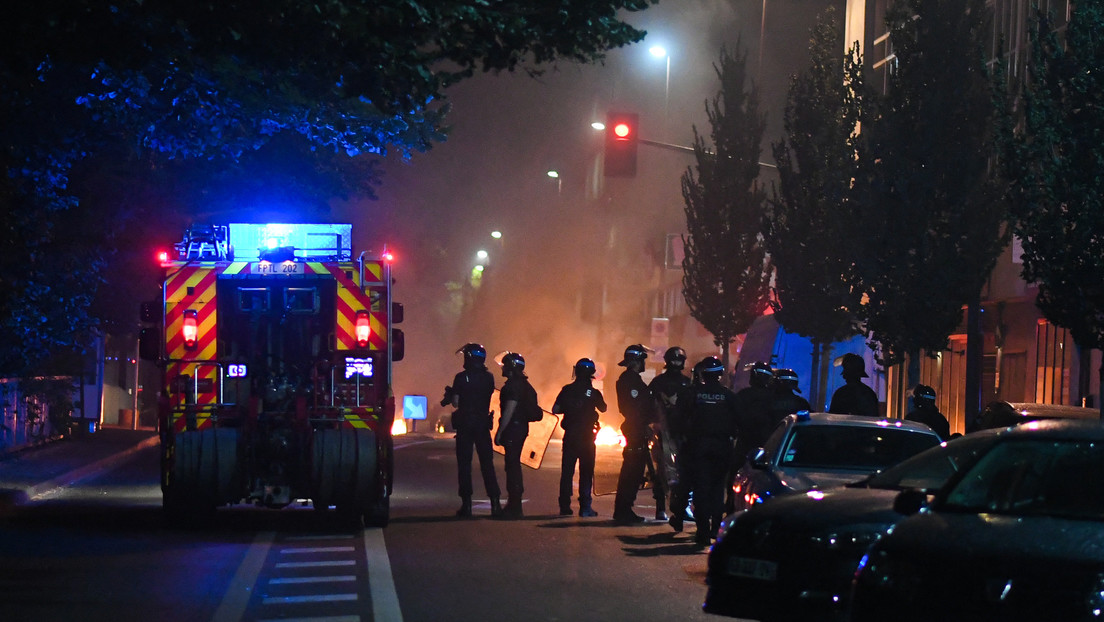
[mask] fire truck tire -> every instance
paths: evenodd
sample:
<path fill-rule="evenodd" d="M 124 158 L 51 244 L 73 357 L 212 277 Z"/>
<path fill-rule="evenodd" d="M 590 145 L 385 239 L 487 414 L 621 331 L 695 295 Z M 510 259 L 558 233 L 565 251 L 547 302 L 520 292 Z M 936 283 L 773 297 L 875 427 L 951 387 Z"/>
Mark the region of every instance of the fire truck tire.
<path fill-rule="evenodd" d="M 311 476 L 313 492 L 312 500 L 316 508 L 322 510 L 334 504 L 345 513 L 359 514 L 366 509 L 375 492 L 376 452 L 375 433 L 366 429 L 328 429 L 315 431 L 313 443 Z"/>
<path fill-rule="evenodd" d="M 364 514 L 364 522 L 366 526 L 373 527 L 382 528 L 387 526 L 389 521 L 389 496 L 386 496 L 381 499 L 377 499 L 370 509 Z"/>
<path fill-rule="evenodd" d="M 190 509 L 201 511 L 224 503 L 236 501 L 240 498 L 240 492 L 235 485 L 238 471 L 238 431 L 234 429 L 206 429 L 197 431 L 178 433 L 175 439 L 175 464 L 173 481 L 166 492 L 164 501 L 166 509 L 173 513 Z"/>

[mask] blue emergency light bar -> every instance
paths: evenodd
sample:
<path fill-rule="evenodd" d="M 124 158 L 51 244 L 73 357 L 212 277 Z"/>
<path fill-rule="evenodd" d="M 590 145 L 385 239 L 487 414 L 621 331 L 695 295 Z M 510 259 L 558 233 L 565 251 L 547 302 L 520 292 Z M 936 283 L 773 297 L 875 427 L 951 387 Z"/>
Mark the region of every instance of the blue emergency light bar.
<path fill-rule="evenodd" d="M 233 250 L 235 261 L 261 261 L 262 254 L 281 249 L 286 249 L 293 254 L 295 260 L 350 260 L 352 256 L 352 224 L 300 224 L 278 223 L 229 223 L 229 243 Z"/>

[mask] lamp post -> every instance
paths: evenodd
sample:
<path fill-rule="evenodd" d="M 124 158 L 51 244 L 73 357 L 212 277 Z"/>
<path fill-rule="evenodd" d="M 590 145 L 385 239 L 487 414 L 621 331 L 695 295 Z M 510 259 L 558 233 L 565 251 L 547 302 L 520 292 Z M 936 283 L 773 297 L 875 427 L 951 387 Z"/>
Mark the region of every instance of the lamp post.
<path fill-rule="evenodd" d="M 670 74 L 671 61 L 670 57 L 665 48 L 659 45 L 654 45 L 649 50 L 652 55 L 657 58 L 665 58 L 666 62 L 665 87 L 665 120 L 668 113 Z"/>
<path fill-rule="evenodd" d="M 547 176 L 557 181 L 557 193 L 562 195 L 562 179 L 558 171 L 554 170 L 547 171 Z"/>

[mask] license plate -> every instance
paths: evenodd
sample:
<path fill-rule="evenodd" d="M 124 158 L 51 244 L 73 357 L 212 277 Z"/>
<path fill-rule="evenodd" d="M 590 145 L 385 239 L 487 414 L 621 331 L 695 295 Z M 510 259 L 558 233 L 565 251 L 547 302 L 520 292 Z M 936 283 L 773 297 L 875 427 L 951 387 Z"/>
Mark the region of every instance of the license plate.
<path fill-rule="evenodd" d="M 251 263 L 250 271 L 252 274 L 273 275 L 294 275 L 303 274 L 303 264 L 297 262 L 288 261 L 284 262 L 255 262 Z"/>
<path fill-rule="evenodd" d="M 748 558 L 734 557 L 728 560 L 728 571 L 730 575 L 767 581 L 773 581 L 777 579 L 777 563 L 768 561 Z"/>

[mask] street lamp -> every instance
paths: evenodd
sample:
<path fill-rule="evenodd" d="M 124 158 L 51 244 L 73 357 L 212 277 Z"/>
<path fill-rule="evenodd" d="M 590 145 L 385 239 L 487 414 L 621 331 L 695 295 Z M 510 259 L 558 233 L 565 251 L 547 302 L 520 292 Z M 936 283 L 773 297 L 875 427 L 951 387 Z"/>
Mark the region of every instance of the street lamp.
<path fill-rule="evenodd" d="M 667 117 L 669 96 L 670 70 L 670 57 L 665 48 L 659 45 L 654 45 L 649 50 L 653 57 L 666 59 L 665 97 L 665 118 Z"/>
<path fill-rule="evenodd" d="M 546 173 L 548 177 L 556 180 L 557 184 L 557 190 L 558 194 L 562 193 L 562 179 L 558 171 L 554 170 L 550 170 Z"/>

